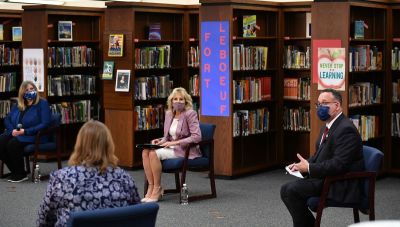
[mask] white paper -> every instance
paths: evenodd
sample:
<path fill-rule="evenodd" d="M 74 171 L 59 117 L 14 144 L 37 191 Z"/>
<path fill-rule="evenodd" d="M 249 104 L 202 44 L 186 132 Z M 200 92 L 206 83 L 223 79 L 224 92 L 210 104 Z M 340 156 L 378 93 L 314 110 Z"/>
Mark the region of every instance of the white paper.
<path fill-rule="evenodd" d="M 43 92 L 44 90 L 44 53 L 43 49 L 23 49 L 23 79 L 24 81 L 28 80 L 34 82 L 38 89 L 38 91 Z"/>
<path fill-rule="evenodd" d="M 300 178 L 304 178 L 302 174 L 298 171 L 293 171 L 289 169 L 289 166 L 286 166 L 285 169 L 287 172 L 288 173 L 292 175 Z"/>

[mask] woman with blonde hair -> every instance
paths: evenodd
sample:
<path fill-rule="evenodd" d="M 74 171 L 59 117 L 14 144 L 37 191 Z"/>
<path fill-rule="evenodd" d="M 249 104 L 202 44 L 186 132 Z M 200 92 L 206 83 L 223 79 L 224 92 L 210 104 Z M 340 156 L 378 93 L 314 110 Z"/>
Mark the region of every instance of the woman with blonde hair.
<path fill-rule="evenodd" d="M 48 127 L 50 123 L 51 117 L 49 105 L 45 99 L 40 98 L 37 88 L 32 81 L 25 81 L 21 83 L 18 94 L 18 103 L 12 107 L 10 112 L 4 120 L 4 124 L 6 129 L 4 133 L 0 135 L 0 158 L 7 166 L 11 173 L 11 174 L 8 180 L 10 182 L 16 183 L 24 181 L 28 179 L 27 174 L 24 168 L 24 150 L 25 146 L 34 143 L 37 132 Z M 46 138 L 44 138 L 42 142 L 46 142 Z"/>
<path fill-rule="evenodd" d="M 161 185 L 161 172 L 162 168 L 161 164 L 161 160 L 170 159 L 180 157 L 184 157 L 185 151 L 189 148 L 190 144 L 200 142 L 201 138 L 201 133 L 197 113 L 193 110 L 192 99 L 183 87 L 179 87 L 174 89 L 167 99 L 167 106 L 168 108 L 165 114 L 164 131 L 164 136 L 159 139 L 155 139 L 150 142 L 153 144 L 164 146 L 162 148 L 154 150 L 150 149 L 143 149 L 142 156 L 144 170 L 148 183 L 148 189 L 144 199 L 142 199 L 142 202 L 157 202 L 162 197 L 163 191 Z M 193 159 L 202 156 L 198 146 L 196 147 L 190 147 L 189 159 Z"/>
<path fill-rule="evenodd" d="M 128 206 L 129 205 L 140 203 L 140 198 L 136 187 L 134 181 L 130 175 L 117 166 L 118 159 L 114 154 L 114 143 L 109 129 L 102 123 L 98 121 L 91 120 L 83 125 L 78 134 L 73 153 L 68 162 L 69 166 L 52 173 L 48 184 L 44 199 L 39 209 L 38 215 L 37 226 L 65 226 L 72 211 L 79 211 Z"/>

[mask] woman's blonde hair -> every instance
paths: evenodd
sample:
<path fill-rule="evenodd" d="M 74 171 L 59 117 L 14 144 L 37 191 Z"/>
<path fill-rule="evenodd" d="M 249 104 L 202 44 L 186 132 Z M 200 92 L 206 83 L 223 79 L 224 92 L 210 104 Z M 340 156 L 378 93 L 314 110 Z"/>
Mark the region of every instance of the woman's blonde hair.
<path fill-rule="evenodd" d="M 185 109 L 188 110 L 193 108 L 192 98 L 191 97 L 184 88 L 180 87 L 178 87 L 174 89 L 173 90 L 169 96 L 167 100 L 167 106 L 168 110 L 172 111 L 173 108 L 172 101 L 176 94 L 180 94 L 184 97 L 185 101 Z"/>
<path fill-rule="evenodd" d="M 70 158 L 68 164 L 71 166 L 78 165 L 82 165 L 88 167 L 99 167 L 100 172 L 103 173 L 105 172 L 108 166 L 117 167 L 118 159 L 114 153 L 115 148 L 113 140 L 110 132 L 108 128 L 102 123 L 94 120 L 90 120 L 83 125 L 79 131 L 73 153 Z"/>
<path fill-rule="evenodd" d="M 19 110 L 23 111 L 25 110 L 27 106 L 26 101 L 24 98 L 24 95 L 28 86 L 29 85 L 33 86 L 35 90 L 35 91 L 39 91 L 38 90 L 35 84 L 31 81 L 23 81 L 20 86 L 18 94 L 18 106 Z M 35 100 L 34 100 L 32 104 L 35 105 L 39 103 L 40 99 L 39 93 L 38 92 Z"/>

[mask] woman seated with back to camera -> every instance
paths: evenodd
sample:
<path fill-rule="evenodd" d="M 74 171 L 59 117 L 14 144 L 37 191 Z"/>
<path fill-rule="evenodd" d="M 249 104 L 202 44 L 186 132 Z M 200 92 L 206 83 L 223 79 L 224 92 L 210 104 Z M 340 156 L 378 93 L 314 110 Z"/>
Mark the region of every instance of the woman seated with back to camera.
<path fill-rule="evenodd" d="M 35 136 L 39 131 L 48 127 L 51 119 L 51 115 L 48 102 L 44 99 L 40 98 L 36 85 L 31 81 L 25 81 L 21 83 L 18 94 L 18 100 L 17 105 L 14 105 L 9 113 L 4 120 L 4 124 L 6 129 L 4 133 L 0 135 L 0 158 L 7 166 L 11 173 L 11 174 L 8 180 L 10 182 L 16 183 L 28 180 L 27 174 L 24 168 L 24 150 L 25 146 L 35 143 Z M 42 142 L 46 142 L 46 138 L 42 138 Z"/>
<path fill-rule="evenodd" d="M 184 88 L 179 87 L 174 89 L 167 99 L 167 110 L 165 114 L 164 131 L 164 136 L 159 139 L 155 139 L 150 142 L 153 144 L 160 145 L 164 147 L 156 150 L 150 149 L 143 149 L 142 156 L 144 170 L 148 183 L 148 187 L 146 195 L 141 201 L 144 202 L 156 202 L 163 196 L 163 190 L 161 186 L 161 170 L 162 172 L 161 160 L 177 158 L 178 157 L 185 157 L 185 152 L 189 147 L 191 143 L 197 143 L 201 141 L 201 133 L 197 113 L 193 110 L 192 99 Z M 198 146 L 191 146 L 190 148 L 189 159 L 193 159 L 202 156 Z"/>
<path fill-rule="evenodd" d="M 104 124 L 98 121 L 90 120 L 82 126 L 77 136 L 77 140 L 72 154 L 68 162 L 69 166 L 54 172 L 51 175 L 43 201 L 39 208 L 37 226 L 65 226 L 70 216 L 71 212 L 89 210 L 127 206 L 130 205 L 140 203 L 140 198 L 136 187 L 134 181 L 130 175 L 117 166 L 118 159 L 114 154 L 114 143 L 109 130 Z"/>

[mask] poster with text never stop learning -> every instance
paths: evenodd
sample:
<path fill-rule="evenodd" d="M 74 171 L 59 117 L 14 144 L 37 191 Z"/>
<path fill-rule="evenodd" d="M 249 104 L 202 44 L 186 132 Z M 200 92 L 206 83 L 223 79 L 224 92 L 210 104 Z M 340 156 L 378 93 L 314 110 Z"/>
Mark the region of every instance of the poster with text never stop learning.
<path fill-rule="evenodd" d="M 230 89 L 230 56 L 229 48 L 230 46 L 229 21 L 205 21 L 201 23 L 201 72 L 201 114 L 205 116 L 219 116 L 228 117 L 230 114 L 230 104 L 231 100 Z"/>

